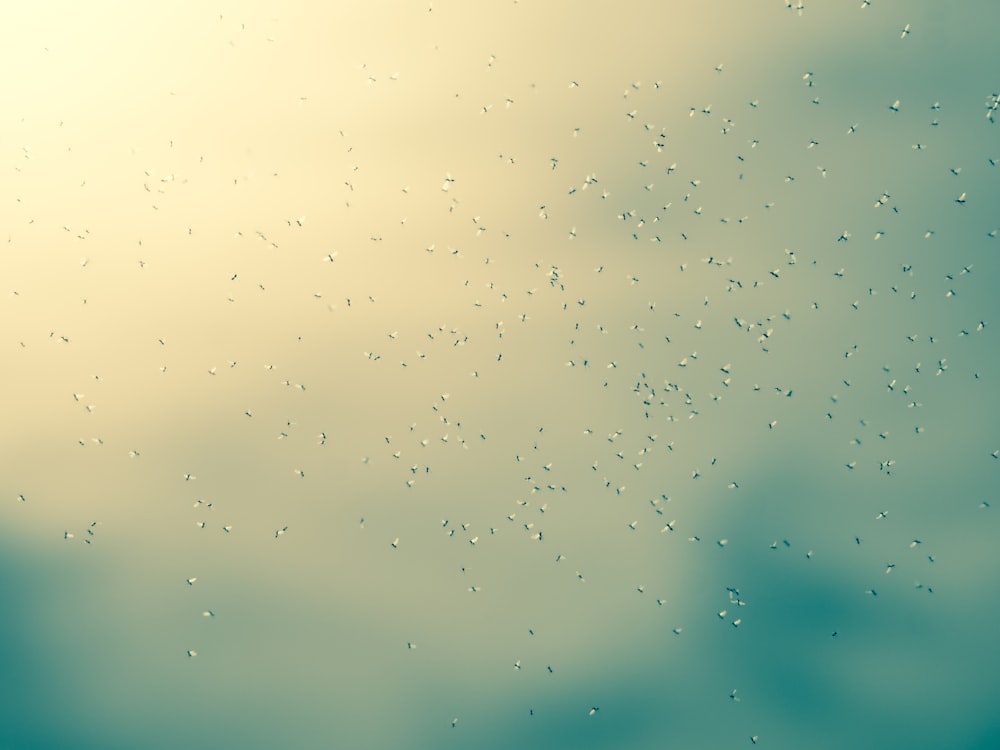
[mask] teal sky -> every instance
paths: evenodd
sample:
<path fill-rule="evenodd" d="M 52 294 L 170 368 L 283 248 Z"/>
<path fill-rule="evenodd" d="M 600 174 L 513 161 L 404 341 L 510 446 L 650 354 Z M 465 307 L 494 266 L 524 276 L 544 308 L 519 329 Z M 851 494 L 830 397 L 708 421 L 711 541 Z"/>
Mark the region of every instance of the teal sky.
<path fill-rule="evenodd" d="M 992 748 L 1000 745 L 994 698 L 999 457 L 1000 128 L 988 114 L 1000 91 L 993 51 L 1000 10 L 993 2 L 874 1 L 605 3 L 420 1 L 368 3 L 45 3 L 2 10 L 0 141 L 0 401 L 8 426 L 0 441 L 0 748 L 629 748 Z"/>

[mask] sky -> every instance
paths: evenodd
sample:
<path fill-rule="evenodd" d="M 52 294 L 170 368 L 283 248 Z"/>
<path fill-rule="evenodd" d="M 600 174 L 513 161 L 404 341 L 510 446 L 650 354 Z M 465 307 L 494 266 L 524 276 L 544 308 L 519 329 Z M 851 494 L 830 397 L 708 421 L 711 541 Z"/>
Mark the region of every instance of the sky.
<path fill-rule="evenodd" d="M 579 3 L 512 1 L 126 3 L 10 3 L 0 11 L 0 207 L 0 405 L 7 420 L 0 451 L 0 750 L 75 748 L 721 748 L 994 748 L 1000 741 L 993 703 L 1000 460 L 1000 305 L 994 289 L 1000 266 L 1000 86 L 992 51 L 1000 8 L 987 0 L 948 4 L 926 0 Z"/>

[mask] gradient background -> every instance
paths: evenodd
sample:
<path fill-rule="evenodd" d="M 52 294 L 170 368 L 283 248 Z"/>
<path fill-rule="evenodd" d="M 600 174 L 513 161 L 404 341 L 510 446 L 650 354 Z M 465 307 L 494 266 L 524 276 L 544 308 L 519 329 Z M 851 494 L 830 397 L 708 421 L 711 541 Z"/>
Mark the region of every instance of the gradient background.
<path fill-rule="evenodd" d="M 998 318 L 1000 131 L 985 115 L 998 87 L 995 45 L 1000 9 L 992 0 L 961 2 L 780 2 L 434 2 L 5 3 L 0 20 L 0 229 L 0 400 L 7 427 L 0 438 L 0 748 L 630 748 L 751 746 L 779 748 L 1000 747 L 995 705 L 1000 423 Z"/>

